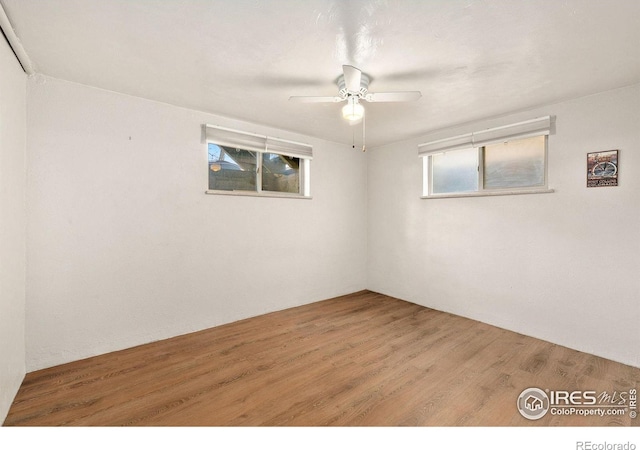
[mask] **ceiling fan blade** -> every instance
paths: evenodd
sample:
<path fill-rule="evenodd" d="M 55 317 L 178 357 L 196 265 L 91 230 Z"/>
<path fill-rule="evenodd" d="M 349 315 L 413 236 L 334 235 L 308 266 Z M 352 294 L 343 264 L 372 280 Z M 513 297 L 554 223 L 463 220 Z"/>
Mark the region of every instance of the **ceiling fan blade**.
<path fill-rule="evenodd" d="M 303 103 L 335 103 L 340 102 L 345 100 L 344 98 L 337 96 L 291 96 L 288 100 Z"/>
<path fill-rule="evenodd" d="M 393 92 L 373 93 L 369 93 L 365 95 L 363 99 L 369 102 L 396 102 L 413 101 L 418 100 L 421 96 L 421 91 L 402 91 L 400 92 Z"/>
<path fill-rule="evenodd" d="M 345 85 L 346 89 L 351 92 L 360 92 L 362 74 L 360 70 L 352 66 L 348 65 L 343 65 L 343 70 Z"/>

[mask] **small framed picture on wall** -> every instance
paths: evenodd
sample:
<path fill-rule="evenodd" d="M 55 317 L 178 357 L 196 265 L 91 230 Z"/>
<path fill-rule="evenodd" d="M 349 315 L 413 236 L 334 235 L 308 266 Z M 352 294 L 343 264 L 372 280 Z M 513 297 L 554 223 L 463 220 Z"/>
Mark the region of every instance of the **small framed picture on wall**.
<path fill-rule="evenodd" d="M 618 150 L 608 150 L 610 151 L 595 152 L 587 154 L 587 187 L 618 186 L 618 175 L 619 169 Z"/>

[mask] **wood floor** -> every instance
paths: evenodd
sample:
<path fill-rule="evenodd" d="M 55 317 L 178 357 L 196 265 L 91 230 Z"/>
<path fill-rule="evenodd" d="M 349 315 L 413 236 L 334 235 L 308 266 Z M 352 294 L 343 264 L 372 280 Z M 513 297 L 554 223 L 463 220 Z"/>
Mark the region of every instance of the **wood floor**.
<path fill-rule="evenodd" d="M 144 426 L 390 426 L 576 426 L 639 425 L 640 419 L 631 419 L 628 413 L 623 416 L 592 417 L 547 415 L 535 422 L 522 417 L 516 407 L 518 397 L 525 388 L 627 392 L 640 386 L 640 369 L 634 368 L 453 315 L 426 308 L 367 291 L 254 318 L 190 334 L 27 374 L 4 425 L 47 426 L 57 425 Z"/>

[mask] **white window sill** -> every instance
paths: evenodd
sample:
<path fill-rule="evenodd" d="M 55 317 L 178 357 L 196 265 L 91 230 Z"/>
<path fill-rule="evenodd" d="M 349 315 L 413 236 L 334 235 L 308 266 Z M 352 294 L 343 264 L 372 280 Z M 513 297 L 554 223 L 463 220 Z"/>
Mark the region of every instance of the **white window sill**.
<path fill-rule="evenodd" d="M 420 199 L 433 199 L 450 198 L 473 197 L 501 196 L 510 195 L 539 194 L 553 193 L 555 189 L 548 189 L 532 189 L 510 190 L 497 190 L 493 191 L 471 192 L 458 193 L 436 194 L 432 194 L 428 196 L 421 196 Z"/>
<path fill-rule="evenodd" d="M 312 196 L 306 196 L 299 194 L 293 194 L 273 192 L 265 192 L 243 191 L 232 191 L 210 190 L 206 190 L 204 194 L 211 195 L 241 196 L 258 197 L 278 198 L 299 199 L 312 199 Z"/>

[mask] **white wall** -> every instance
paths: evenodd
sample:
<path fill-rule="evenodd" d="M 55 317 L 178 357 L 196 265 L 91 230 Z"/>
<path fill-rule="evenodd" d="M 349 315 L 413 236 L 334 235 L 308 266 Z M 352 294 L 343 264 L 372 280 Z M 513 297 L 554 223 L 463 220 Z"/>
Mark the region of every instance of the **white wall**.
<path fill-rule="evenodd" d="M 16 393 L 25 375 L 25 201 L 26 169 L 25 161 L 26 137 L 26 76 L 3 36 L 0 33 L 0 424 L 4 420 Z"/>
<path fill-rule="evenodd" d="M 345 146 L 176 107 L 40 76 L 28 83 L 28 162 L 30 173 L 28 186 L 27 367 L 29 371 L 331 297 L 366 288 L 366 162 L 363 153 Z M 310 143 L 315 147 L 311 170 L 312 200 L 221 196 L 207 195 L 207 153 L 200 127 L 205 122 Z"/>
<path fill-rule="evenodd" d="M 369 203 L 368 288 L 436 309 L 454 313 L 635 366 L 640 364 L 640 84 L 501 118 L 468 125 L 372 150 L 368 153 Z M 549 138 L 549 186 L 557 191 L 551 194 L 420 200 L 422 182 L 421 159 L 417 157 L 417 144 L 444 137 L 542 116 L 556 115 L 556 133 Z M 611 149 L 620 149 L 619 187 L 586 188 L 586 153 Z"/>
<path fill-rule="evenodd" d="M 634 169 L 640 165 L 640 85 L 478 123 L 371 150 L 364 155 L 350 147 L 44 77 L 28 81 L 28 114 L 27 339 L 28 371 L 367 288 L 438 309 L 448 311 L 640 367 L 639 305 L 640 283 L 640 185 Z M 555 115 L 557 132 L 549 139 L 550 185 L 557 192 L 543 195 L 420 200 L 422 177 L 416 144 L 428 140 L 548 114 Z M 312 165 L 312 200 L 300 200 L 206 195 L 206 149 L 200 141 L 200 125 L 206 122 L 312 143 L 316 157 Z M 618 148 L 621 152 L 620 187 L 585 188 L 586 152 Z"/>

